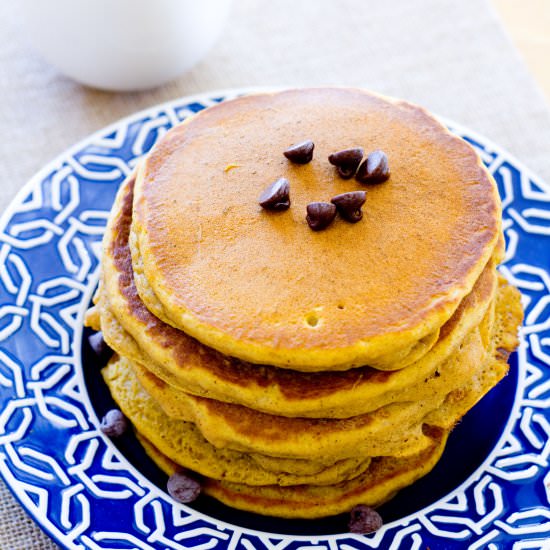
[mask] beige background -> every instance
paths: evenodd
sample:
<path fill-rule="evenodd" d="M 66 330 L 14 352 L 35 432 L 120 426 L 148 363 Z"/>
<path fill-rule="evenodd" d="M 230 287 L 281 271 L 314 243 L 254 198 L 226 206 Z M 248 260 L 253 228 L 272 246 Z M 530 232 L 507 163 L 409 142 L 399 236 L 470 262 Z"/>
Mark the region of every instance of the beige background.
<path fill-rule="evenodd" d="M 4 209 L 15 193 L 43 164 L 86 135 L 134 111 L 187 94 L 230 87 L 284 85 L 296 86 L 329 84 L 362 86 L 420 103 L 437 113 L 456 120 L 487 136 L 510 151 L 545 179 L 550 182 L 550 114 L 543 95 L 499 21 L 491 5 L 482 0 L 394 0 L 390 2 L 367 0 L 235 0 L 234 8 L 221 40 L 204 61 L 179 79 L 156 90 L 133 94 L 111 94 L 84 88 L 58 74 L 27 46 L 25 32 L 17 18 L 16 3 L 0 2 L 0 205 Z M 56 547 L 30 522 L 0 481 L 0 550 L 48 549 Z M 493 0 L 498 4 L 505 4 L 505 0 Z"/>
<path fill-rule="evenodd" d="M 528 67 L 546 95 L 546 99 L 550 102 L 550 2 L 546 0 L 491 0 L 506 29 L 509 33 L 514 43 L 518 48 Z"/>

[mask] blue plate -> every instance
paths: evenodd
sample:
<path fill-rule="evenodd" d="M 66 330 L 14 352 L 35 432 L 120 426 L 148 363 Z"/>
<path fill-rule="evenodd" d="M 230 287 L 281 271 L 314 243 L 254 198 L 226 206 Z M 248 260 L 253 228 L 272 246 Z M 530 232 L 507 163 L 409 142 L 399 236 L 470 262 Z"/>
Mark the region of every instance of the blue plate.
<path fill-rule="evenodd" d="M 473 145 L 497 181 L 503 202 L 507 257 L 500 270 L 522 292 L 526 318 L 519 352 L 511 356 L 511 374 L 471 411 L 453 433 L 444 456 L 434 471 L 380 509 L 386 525 L 378 532 L 365 536 L 346 533 L 346 517 L 339 516 L 321 521 L 289 521 L 236 512 L 205 497 L 190 506 L 175 504 L 164 491 L 166 477 L 149 461 L 131 434 L 114 443 L 98 431 L 98 419 L 112 404 L 99 374 L 99 366 L 87 347 L 82 320 L 98 279 L 101 237 L 118 186 L 143 154 L 170 128 L 193 113 L 242 92 L 233 91 L 185 98 L 138 113 L 96 134 L 57 158 L 24 187 L 0 221 L 0 473 L 20 502 L 37 523 L 62 546 L 72 549 L 174 549 L 313 550 L 481 548 L 542 548 L 550 538 L 550 414 L 550 189 L 509 155 L 481 137 L 451 122 L 448 127 Z"/>

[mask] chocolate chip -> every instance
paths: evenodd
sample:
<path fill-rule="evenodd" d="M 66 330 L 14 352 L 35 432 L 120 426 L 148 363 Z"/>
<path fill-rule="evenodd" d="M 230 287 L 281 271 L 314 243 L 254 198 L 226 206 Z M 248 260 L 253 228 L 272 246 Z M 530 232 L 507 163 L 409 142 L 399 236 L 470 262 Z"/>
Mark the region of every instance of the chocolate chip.
<path fill-rule="evenodd" d="M 288 180 L 284 178 L 280 178 L 269 186 L 260 196 L 258 200 L 260 205 L 265 209 L 280 211 L 288 209 L 290 205 L 290 200 L 289 196 L 290 186 Z"/>
<path fill-rule="evenodd" d="M 310 162 L 313 157 L 314 144 L 311 140 L 307 140 L 293 145 L 283 152 L 284 156 L 292 162 L 299 164 L 306 164 Z"/>
<path fill-rule="evenodd" d="M 354 191 L 340 194 L 332 198 L 331 201 L 336 207 L 340 216 L 348 222 L 355 223 L 361 220 L 363 215 L 360 207 L 365 203 L 366 197 L 366 193 L 363 191 Z"/>
<path fill-rule="evenodd" d="M 102 332 L 98 331 L 93 333 L 88 336 L 88 341 L 91 348 L 95 354 L 102 362 L 106 362 L 112 355 L 113 351 L 104 340 Z"/>
<path fill-rule="evenodd" d="M 167 487 L 168 492 L 173 499 L 181 503 L 190 503 L 197 499 L 201 491 L 201 486 L 199 482 L 193 478 L 182 472 L 176 472 L 168 478 Z"/>
<path fill-rule="evenodd" d="M 504 360 L 506 361 L 510 355 L 510 351 L 504 348 L 500 347 L 496 349 L 495 358 L 497 359 Z"/>
<path fill-rule="evenodd" d="M 388 160 L 386 155 L 382 150 L 377 150 L 370 153 L 365 161 L 360 166 L 356 175 L 356 180 L 362 183 L 379 183 L 387 180 L 390 175 Z"/>
<path fill-rule="evenodd" d="M 352 148 L 344 150 L 329 155 L 328 159 L 331 164 L 337 167 L 338 174 L 344 179 L 350 179 L 355 173 L 362 160 L 364 152 L 362 148 Z"/>
<path fill-rule="evenodd" d="M 383 523 L 380 514 L 371 508 L 365 505 L 356 505 L 351 511 L 348 526 L 350 532 L 360 534 L 364 534 L 376 531 L 382 527 Z"/>
<path fill-rule="evenodd" d="M 324 229 L 330 225 L 336 216 L 336 207 L 334 204 L 323 202 L 314 202 L 307 205 L 307 213 L 306 220 L 310 228 L 316 231 Z"/>
<path fill-rule="evenodd" d="M 119 409 L 113 409 L 108 411 L 101 421 L 100 428 L 103 433 L 109 437 L 115 438 L 120 436 L 127 431 L 129 424 L 127 419 Z"/>

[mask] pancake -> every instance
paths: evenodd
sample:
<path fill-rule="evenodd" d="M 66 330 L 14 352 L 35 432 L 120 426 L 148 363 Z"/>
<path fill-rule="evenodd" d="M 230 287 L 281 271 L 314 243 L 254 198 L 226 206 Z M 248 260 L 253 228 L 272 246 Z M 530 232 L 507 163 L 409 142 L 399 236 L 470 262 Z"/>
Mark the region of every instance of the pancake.
<path fill-rule="evenodd" d="M 446 429 L 425 423 L 423 429 L 431 444 L 421 452 L 404 457 L 380 457 L 372 459 L 363 472 L 339 483 L 322 485 L 315 481 L 309 484 L 289 485 L 256 485 L 206 478 L 202 480 L 204 492 L 233 507 L 261 514 L 293 518 L 316 518 L 348 511 L 356 504 L 378 506 L 393 496 L 396 492 L 430 471 L 442 453 L 449 430 L 464 412 L 472 406 L 506 373 L 508 354 L 518 345 L 516 330 L 522 316 L 519 292 L 502 281 L 496 306 L 494 327 L 490 329 L 488 320 L 481 326 L 480 337 L 490 343 L 490 350 L 483 364 L 471 381 L 458 391 L 451 391 L 442 408 L 426 416 L 425 421 L 447 423 Z M 138 431 L 138 436 L 150 457 L 169 475 L 180 469 L 182 464 L 167 456 Z"/>
<path fill-rule="evenodd" d="M 224 461 L 242 468 L 242 460 L 255 459 L 256 454 L 252 453 L 245 455 L 217 449 L 205 440 L 192 423 L 169 418 L 158 405 L 143 389 L 127 362 L 115 356 L 104 371 L 104 376 L 113 396 L 123 411 L 143 434 L 173 460 L 186 467 L 197 470 L 197 465 L 192 466 L 194 453 L 202 456 L 201 468 L 222 468 L 224 480 L 230 475 L 225 470 Z M 469 357 L 469 361 L 478 367 L 472 369 L 475 374 L 468 376 L 467 382 L 456 389 L 452 389 L 444 401 L 444 406 L 430 412 L 430 400 L 419 403 L 425 407 L 424 422 L 452 427 L 468 409 L 488 391 L 505 374 L 508 354 L 518 342 L 509 330 L 515 328 L 521 319 L 518 291 L 504 284 L 497 303 L 495 327 L 490 340 L 490 349 L 483 359 L 478 356 Z M 407 444 L 407 434 L 401 432 L 401 417 L 395 418 L 390 409 L 380 413 L 380 418 L 389 421 L 385 427 L 401 434 L 403 445 Z M 309 443 L 315 446 L 316 455 L 326 461 L 335 460 L 327 454 L 331 445 L 325 446 L 318 430 Z M 466 343 L 458 356 L 458 363 L 466 366 L 467 349 L 470 344 Z M 344 433 L 347 426 L 353 432 L 353 423 L 356 419 L 341 421 Z M 289 430 L 299 425 L 300 419 L 283 419 L 289 422 Z M 212 466 L 205 456 L 208 452 L 219 462 Z M 316 474 L 316 483 L 320 484 L 324 474 L 329 475 L 324 471 Z M 355 449 L 354 458 L 362 456 L 360 443 Z M 292 441 L 292 434 L 287 432 L 287 438 L 282 440 L 284 444 Z M 319 468 L 320 462 L 312 461 L 314 470 Z M 256 427 L 258 431 L 264 431 L 260 421 Z M 285 459 L 279 460 L 284 471 Z M 339 460 L 336 464 L 341 469 L 343 462 Z M 273 426 L 276 419 L 270 419 Z M 262 456 L 263 465 L 267 459 Z M 207 475 L 203 469 L 199 473 Z M 250 472 L 251 479 L 256 479 Z"/>
<path fill-rule="evenodd" d="M 100 312 L 102 329 L 109 344 L 120 353 L 143 365 L 166 383 L 187 393 L 238 404 L 263 412 L 280 416 L 343 418 L 366 413 L 398 400 L 406 400 L 427 394 L 417 387 L 419 394 L 410 391 L 412 385 L 420 385 L 437 371 L 437 366 L 459 346 L 467 333 L 480 323 L 495 294 L 496 286 L 495 263 L 502 253 L 500 240 L 494 251 L 494 255 L 469 294 L 461 303 L 451 318 L 440 330 L 437 342 L 422 358 L 407 368 L 391 372 L 381 372 L 368 366 L 337 373 L 301 373 L 273 367 L 252 365 L 221 354 L 201 344 L 193 338 L 161 321 L 150 312 L 140 298 L 136 289 L 128 240 L 128 236 L 132 215 L 132 178 L 120 188 L 104 239 L 102 286 L 98 294 L 98 308 Z"/>
<path fill-rule="evenodd" d="M 252 363 L 310 372 L 340 370 L 365 365 L 392 370 L 395 359 L 406 356 L 419 341 L 433 334 L 448 320 L 473 287 L 491 257 L 500 234 L 500 204 L 495 183 L 472 148 L 419 107 L 354 89 L 310 89 L 253 95 L 227 101 L 203 111 L 168 132 L 144 160 L 137 172 L 130 240 L 137 288 L 144 303 L 156 316 L 221 353 Z M 388 182 L 368 187 L 364 218 L 357 224 L 338 222 L 321 232 L 311 232 L 304 219 L 306 204 L 358 188 L 359 184 L 338 177 L 327 159 L 330 153 L 353 146 L 386 151 L 392 171 Z M 265 212 L 256 201 L 266 186 L 282 176 L 290 180 L 292 207 L 284 213 Z M 310 138 L 316 143 L 313 161 L 303 166 L 288 162 L 281 153 L 291 144 Z"/>
<path fill-rule="evenodd" d="M 284 487 L 274 486 L 252 486 L 209 479 L 203 479 L 203 492 L 235 508 L 260 514 L 288 518 L 315 519 L 347 512 L 356 505 L 363 504 L 373 507 L 381 505 L 401 489 L 409 485 L 430 471 L 435 465 L 443 452 L 448 433 L 442 430 L 428 429 L 432 444 L 422 452 L 406 458 L 382 458 L 373 460 L 368 469 L 361 475 L 349 481 L 330 486 L 304 485 Z M 167 457 L 145 438 L 138 434 L 139 439 L 150 458 L 168 475 L 180 470 L 179 466 Z"/>
<path fill-rule="evenodd" d="M 324 487 L 316 485 L 305 485 L 294 487 L 269 486 L 251 487 L 241 484 L 235 484 L 206 480 L 204 492 L 232 507 L 261 514 L 289 518 L 313 519 L 350 511 L 355 505 L 362 504 L 373 507 L 379 506 L 394 496 L 398 491 L 414 482 L 432 470 L 441 456 L 448 436 L 447 432 L 439 431 L 434 437 L 433 445 L 421 453 L 406 458 L 394 458 L 390 457 L 373 460 L 370 467 L 364 474 L 346 482 Z"/>
<path fill-rule="evenodd" d="M 281 400 L 283 413 L 291 407 L 294 414 L 288 416 L 296 416 L 296 411 L 300 411 L 303 417 L 315 418 L 322 414 L 328 418 L 342 418 L 363 414 L 399 400 L 409 400 L 430 396 L 431 386 L 426 386 L 425 381 L 438 376 L 439 359 L 456 350 L 464 340 L 455 342 L 457 333 L 447 332 L 432 354 L 407 369 L 383 374 L 370 368 L 357 369 L 339 375 L 322 373 L 290 375 L 285 371 L 268 367 L 260 374 L 256 368 L 253 373 L 264 375 L 246 377 L 250 373 L 243 364 L 240 378 L 238 370 L 229 370 L 230 359 L 222 359 L 212 370 L 204 371 L 204 378 L 199 378 L 200 370 L 191 370 L 192 365 L 182 363 L 184 380 L 197 380 L 199 385 L 181 384 L 181 378 L 175 376 L 163 365 L 153 360 L 124 329 L 111 312 L 103 297 L 98 303 L 101 313 L 103 334 L 110 347 L 135 362 L 145 365 L 147 369 L 170 386 L 191 394 L 231 402 L 240 402 L 265 412 L 264 399 L 272 393 Z M 157 349 L 174 354 L 174 348 L 160 342 Z M 342 409 L 328 408 L 329 404 L 342 402 Z M 233 391 L 236 398 L 223 392 L 227 388 Z M 245 389 L 239 398 L 239 387 Z M 306 400 L 305 404 L 299 400 L 301 396 Z M 269 408 L 266 413 L 273 413 L 273 409 Z M 497 280 L 494 272 L 492 279 Z M 261 382 L 254 387 L 256 381 Z M 224 378 L 217 377 L 220 373 Z"/>
<path fill-rule="evenodd" d="M 317 484 L 331 484 L 354 477 L 366 469 L 370 461 L 370 457 L 358 456 L 333 462 L 323 463 L 323 456 L 316 461 L 279 458 L 237 452 L 232 450 L 216 448 L 204 439 L 193 423 L 169 419 L 154 401 L 141 387 L 131 369 L 126 368 L 116 354 L 101 372 L 112 396 L 122 411 L 133 424 L 136 430 L 148 439 L 167 456 L 182 466 L 208 477 L 252 485 L 264 485 L 277 484 L 283 486 L 315 482 Z"/>
<path fill-rule="evenodd" d="M 517 327 L 521 324 L 523 314 L 521 304 L 521 296 L 517 289 L 507 284 L 503 276 L 499 276 L 500 291 L 497 295 L 497 300 L 495 312 L 496 318 L 494 326 L 491 332 L 489 360 L 484 362 L 469 382 L 450 392 L 442 406 L 428 414 L 424 420 L 430 424 L 445 428 L 452 428 L 455 422 L 472 408 L 477 402 L 484 395 L 500 381 L 508 373 L 508 356 L 518 347 Z"/>
<path fill-rule="evenodd" d="M 313 459 L 318 456 L 334 459 L 357 456 L 405 456 L 417 453 L 429 446 L 430 440 L 422 433 L 422 423 L 426 414 L 442 405 L 450 391 L 460 388 L 474 377 L 487 352 L 478 330 L 474 330 L 465 340 L 460 351 L 447 360 L 438 370 L 439 375 L 426 380 L 425 398 L 386 405 L 370 413 L 346 419 L 319 419 L 291 418 L 263 414 L 248 408 L 190 395 L 172 388 L 153 375 L 142 365 L 128 362 L 128 367 L 133 369 L 141 385 L 170 418 L 193 422 L 208 441 L 217 447 L 282 457 Z"/>
<path fill-rule="evenodd" d="M 171 391 L 138 364 L 133 365 L 133 372 L 124 376 L 133 377 L 136 373 L 140 383 L 169 417 L 195 423 L 202 435 L 216 447 L 281 457 L 308 458 L 323 456 L 325 461 L 357 456 L 407 456 L 425 449 L 429 442 L 422 432 L 423 422 L 449 429 L 492 387 L 500 380 L 506 371 L 506 361 L 501 361 L 500 355 L 513 350 L 518 340 L 503 341 L 502 336 L 512 334 L 521 318 L 518 292 L 502 280 L 497 302 L 496 321 L 492 322 L 492 308 L 478 329 L 467 338 L 460 350 L 438 369 L 439 375 L 424 382 L 429 388 L 430 398 L 390 405 L 369 414 L 344 420 L 304 419 L 278 417 L 264 414 L 239 406 L 231 405 Z M 119 363 L 127 370 L 132 367 L 128 361 L 119 358 Z M 497 359 L 491 359 L 498 348 Z"/>
<path fill-rule="evenodd" d="M 133 424 L 137 431 L 142 434 L 174 462 L 208 477 L 252 485 L 268 485 L 275 484 L 283 486 L 308 483 L 323 484 L 331 484 L 354 477 L 367 467 L 371 457 L 362 457 L 357 453 L 354 459 L 340 460 L 327 464 L 320 462 L 327 457 L 319 454 L 322 459 L 317 461 L 296 460 L 236 452 L 230 449 L 219 449 L 207 442 L 192 423 L 170 419 L 141 387 L 131 369 L 125 368 L 125 365 L 116 355 L 101 372 L 115 401 L 123 412 Z"/>
<path fill-rule="evenodd" d="M 114 400 L 133 425 L 151 457 L 168 472 L 184 467 L 203 477 L 204 492 L 233 507 L 278 517 L 313 518 L 349 511 L 356 503 L 377 506 L 433 468 L 455 423 L 507 373 L 507 356 L 518 344 L 516 332 L 522 315 L 519 293 L 498 276 L 496 266 L 503 257 L 500 204 L 495 184 L 472 148 L 419 107 L 356 89 L 312 89 L 253 95 L 209 108 L 168 132 L 142 160 L 118 192 L 104 235 L 100 283 L 85 322 L 100 331 L 116 353 L 101 372 Z M 388 154 L 391 175 L 386 182 L 369 186 L 339 177 L 327 158 L 332 152 L 359 145 L 367 153 L 380 148 Z M 311 231 L 304 218 L 306 204 L 360 188 L 367 190 L 363 220 L 353 225 L 338 217 L 325 231 Z M 283 212 L 264 211 L 258 204 L 258 195 L 280 176 L 290 180 L 291 208 Z M 290 163 L 282 154 L 288 146 L 308 138 L 315 142 L 314 160 L 304 165 Z"/>
<path fill-rule="evenodd" d="M 381 457 L 373 459 L 363 473 L 341 482 L 324 486 L 317 483 L 283 486 L 279 485 L 253 486 L 249 483 L 239 483 L 207 479 L 203 480 L 204 492 L 233 507 L 262 514 L 284 517 L 305 518 L 315 518 L 348 511 L 356 504 L 376 506 L 384 502 L 400 490 L 431 470 L 442 453 L 449 429 L 459 418 L 463 412 L 474 404 L 506 373 L 508 355 L 517 345 L 516 328 L 521 319 L 521 309 L 518 291 L 501 282 L 501 291 L 496 305 L 495 328 L 492 332 L 490 352 L 473 380 L 460 391 L 451 392 L 442 409 L 427 415 L 425 420 L 434 422 L 446 418 L 448 429 L 436 428 L 429 424 L 424 425 L 425 434 L 432 439 L 432 444 L 421 452 L 405 457 Z M 144 445 L 147 452 L 169 475 L 180 468 L 181 464 L 170 458 L 146 440 L 140 430 L 138 436 Z M 452 416 L 452 422 L 447 421 Z"/>
<path fill-rule="evenodd" d="M 176 395 L 161 381 L 138 364 L 132 364 L 133 369 L 140 383 L 169 418 L 184 420 L 195 423 L 203 436 L 213 445 L 220 448 L 228 448 L 242 452 L 267 454 L 271 456 L 310 459 L 321 456 L 325 459 L 335 460 L 357 456 L 402 456 L 416 453 L 429 446 L 429 440 L 423 435 L 420 422 L 426 413 L 425 407 L 430 410 L 442 405 L 446 396 L 435 397 L 420 405 L 411 402 L 389 405 L 366 415 L 340 420 L 290 418 L 264 414 L 244 407 L 193 396 L 180 392 Z"/>

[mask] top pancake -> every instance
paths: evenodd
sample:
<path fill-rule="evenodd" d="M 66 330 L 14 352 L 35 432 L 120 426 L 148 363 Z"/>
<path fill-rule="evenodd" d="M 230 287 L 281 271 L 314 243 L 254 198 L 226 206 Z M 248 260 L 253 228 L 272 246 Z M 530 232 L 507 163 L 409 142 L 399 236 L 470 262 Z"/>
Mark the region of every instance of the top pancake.
<path fill-rule="evenodd" d="M 136 285 L 143 301 L 155 315 L 222 353 L 251 362 L 308 371 L 339 370 L 372 363 L 386 354 L 408 349 L 441 326 L 470 291 L 493 252 L 500 228 L 500 210 L 496 186 L 471 147 L 448 131 L 420 107 L 351 89 L 309 89 L 247 96 L 205 110 L 169 132 L 143 162 L 136 181 L 131 241 Z M 326 158 L 334 151 L 360 146 L 367 152 L 380 148 L 388 154 L 391 176 L 386 183 L 365 187 L 353 180 L 341 180 Z M 313 232 L 304 221 L 307 203 L 330 200 L 334 195 L 361 188 L 368 192 L 362 221 L 353 225 L 338 219 L 325 231 Z M 262 210 L 257 201 L 261 192 L 280 176 L 290 180 L 291 209 L 275 213 Z M 315 141 L 314 161 L 305 165 L 291 164 L 282 154 L 286 147 L 306 139 Z"/>

